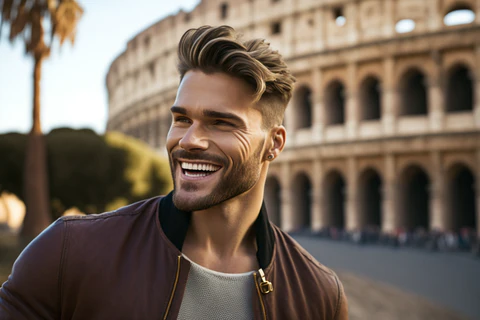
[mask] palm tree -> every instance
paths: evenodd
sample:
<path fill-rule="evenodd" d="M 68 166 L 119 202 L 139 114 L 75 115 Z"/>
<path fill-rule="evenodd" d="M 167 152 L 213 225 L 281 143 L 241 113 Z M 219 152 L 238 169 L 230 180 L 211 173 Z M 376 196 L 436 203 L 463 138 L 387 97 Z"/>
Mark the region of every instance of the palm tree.
<path fill-rule="evenodd" d="M 2 34 L 2 25 L 6 24 L 10 26 L 9 40 L 12 44 L 18 37 L 25 43 L 25 54 L 32 56 L 34 60 L 33 81 L 33 125 L 28 137 L 24 175 L 24 198 L 26 206 L 26 213 L 20 235 L 25 240 L 30 240 L 38 234 L 51 223 L 50 202 L 47 175 L 47 165 L 45 139 L 42 133 L 40 119 L 40 84 L 42 64 L 45 59 L 49 57 L 51 47 L 55 39 L 59 39 L 60 47 L 67 40 L 74 44 L 77 23 L 84 11 L 75 0 L 0 0 L 0 38 Z M 49 27 L 50 34 L 49 41 L 45 42 L 45 24 Z"/>

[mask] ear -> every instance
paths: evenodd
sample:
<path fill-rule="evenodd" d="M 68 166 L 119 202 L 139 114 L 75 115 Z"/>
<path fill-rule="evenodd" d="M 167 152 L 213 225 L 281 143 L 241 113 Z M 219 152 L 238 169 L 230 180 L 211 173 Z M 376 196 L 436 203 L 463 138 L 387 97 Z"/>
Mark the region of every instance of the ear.
<path fill-rule="evenodd" d="M 284 126 L 281 125 L 273 127 L 270 131 L 270 136 L 269 147 L 267 151 L 266 160 L 271 161 L 278 157 L 279 155 L 282 151 L 285 146 L 286 138 L 286 130 Z"/>

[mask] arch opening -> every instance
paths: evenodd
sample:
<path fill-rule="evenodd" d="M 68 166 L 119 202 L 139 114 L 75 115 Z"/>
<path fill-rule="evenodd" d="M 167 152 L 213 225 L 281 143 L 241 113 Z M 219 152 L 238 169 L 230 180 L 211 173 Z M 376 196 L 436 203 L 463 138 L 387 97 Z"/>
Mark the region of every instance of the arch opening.
<path fill-rule="evenodd" d="M 345 203 L 346 199 L 345 190 L 346 184 L 344 179 L 340 173 L 336 171 L 333 171 L 326 176 L 323 189 L 325 190 L 324 197 L 324 209 L 326 212 L 327 224 L 328 226 L 343 230 L 345 227 Z"/>
<path fill-rule="evenodd" d="M 312 186 L 310 180 L 304 173 L 300 173 L 295 177 L 293 184 L 293 208 L 295 208 L 294 223 L 294 230 L 309 230 L 311 226 L 311 212 L 312 204 L 311 206 L 312 196 Z"/>
<path fill-rule="evenodd" d="M 371 228 L 377 228 L 381 227 L 382 207 L 382 181 L 380 175 L 374 169 L 368 169 L 362 173 L 359 180 L 359 189 L 360 211 L 360 226 L 364 228 L 366 227 Z"/>
<path fill-rule="evenodd" d="M 312 90 L 307 86 L 302 86 L 297 90 L 296 94 L 295 105 L 297 110 L 296 115 L 296 123 L 295 128 L 298 129 L 304 128 L 308 128 L 312 126 L 312 105 L 313 107 L 312 98 Z"/>
<path fill-rule="evenodd" d="M 460 65 L 453 68 L 449 73 L 447 82 L 446 99 L 446 112 L 452 112 L 473 111 L 473 101 L 474 97 L 473 86 L 473 82 L 470 75 L 469 69 L 462 65 Z"/>
<path fill-rule="evenodd" d="M 335 80 L 327 86 L 325 97 L 326 97 L 325 105 L 326 107 L 326 124 L 329 125 L 344 124 L 345 120 L 345 88 L 343 84 L 339 81 Z"/>
<path fill-rule="evenodd" d="M 271 222 L 281 228 L 281 189 L 280 184 L 277 178 L 273 177 L 269 177 L 266 181 L 265 188 L 265 204 L 267 209 L 267 213 L 269 218 Z"/>
<path fill-rule="evenodd" d="M 417 69 L 411 69 L 405 73 L 402 79 L 401 83 L 401 87 L 402 107 L 400 111 L 400 116 L 419 115 L 427 115 L 427 98 L 426 79 L 423 73 Z"/>
<path fill-rule="evenodd" d="M 458 25 L 469 24 L 475 21 L 476 16 L 474 11 L 470 8 L 466 6 L 458 6 L 460 7 L 456 7 L 448 12 L 444 17 L 444 24 L 447 26 L 453 26 Z"/>
<path fill-rule="evenodd" d="M 403 220 L 400 225 L 408 230 L 412 231 L 418 229 L 429 230 L 430 190 L 430 183 L 429 178 L 423 169 L 416 165 L 412 165 L 404 170 L 401 179 L 401 200 L 400 202 L 401 208 L 400 212 L 401 214 L 399 218 Z"/>
<path fill-rule="evenodd" d="M 456 165 L 450 170 L 448 187 L 449 185 L 449 213 L 453 229 L 456 231 L 463 229 L 477 230 L 475 194 L 475 178 L 470 169 L 463 165 Z"/>
<path fill-rule="evenodd" d="M 381 118 L 381 104 L 380 81 L 375 77 L 369 75 L 362 83 L 360 89 L 360 98 L 362 106 L 361 120 L 377 120 Z"/>
<path fill-rule="evenodd" d="M 397 33 L 405 33 L 412 32 L 415 28 L 416 24 L 414 20 L 410 19 L 402 19 L 397 22 L 395 26 L 395 29 Z"/>

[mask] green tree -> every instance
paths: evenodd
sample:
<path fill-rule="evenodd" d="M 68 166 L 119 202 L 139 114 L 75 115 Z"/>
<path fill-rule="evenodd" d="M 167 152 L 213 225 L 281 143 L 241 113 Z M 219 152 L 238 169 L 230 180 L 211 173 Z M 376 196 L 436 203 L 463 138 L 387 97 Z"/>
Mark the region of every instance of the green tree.
<path fill-rule="evenodd" d="M 49 188 L 51 197 L 52 217 L 57 219 L 68 208 L 75 207 L 87 214 L 114 210 L 121 206 L 143 199 L 167 193 L 172 189 L 172 184 L 168 162 L 167 158 L 161 157 L 148 147 L 145 143 L 117 132 L 110 132 L 102 136 L 97 135 L 94 131 L 87 129 L 76 130 L 68 128 L 53 129 L 46 137 Z M 13 133 L 0 135 L 0 154 L 5 156 L 0 157 L 0 191 L 6 190 L 17 195 L 20 199 L 24 200 L 22 192 L 22 163 L 25 156 L 25 151 L 27 136 L 22 134 Z"/>
<path fill-rule="evenodd" d="M 25 160 L 26 137 L 24 134 L 16 133 L 8 133 L 0 135 L 0 194 L 4 191 L 8 191 L 14 194 L 19 198 L 23 198 L 22 193 L 23 164 Z"/>
<path fill-rule="evenodd" d="M 26 207 L 26 213 L 21 234 L 22 238 L 27 240 L 33 238 L 49 225 L 51 221 L 47 172 L 45 139 L 42 133 L 40 119 L 40 84 L 42 64 L 49 55 L 54 39 L 58 39 L 61 47 L 66 39 L 74 44 L 77 24 L 82 14 L 83 10 L 75 0 L 0 0 L 1 7 L 0 38 L 2 34 L 2 27 L 4 23 L 10 26 L 9 40 L 12 44 L 18 37 L 24 41 L 26 54 L 32 56 L 34 61 L 33 80 L 33 121 L 32 128 L 28 136 L 25 160 L 24 179 L 24 196 Z M 45 25 L 50 26 L 50 39 L 45 42 Z"/>

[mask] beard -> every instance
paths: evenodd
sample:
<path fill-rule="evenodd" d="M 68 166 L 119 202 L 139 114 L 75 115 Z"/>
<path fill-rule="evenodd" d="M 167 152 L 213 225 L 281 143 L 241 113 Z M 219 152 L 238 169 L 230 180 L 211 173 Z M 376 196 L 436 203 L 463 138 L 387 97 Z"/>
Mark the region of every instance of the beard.
<path fill-rule="evenodd" d="M 260 177 L 261 156 L 263 148 L 264 140 L 249 159 L 234 166 L 230 173 L 221 177 L 219 182 L 208 195 L 195 197 L 182 197 L 181 193 L 177 192 L 180 188 L 185 191 L 191 193 L 196 192 L 199 188 L 195 182 L 183 182 L 181 187 L 177 185 L 176 178 L 176 172 L 173 159 L 180 157 L 185 159 L 198 160 L 209 160 L 214 162 L 223 164 L 224 169 L 228 163 L 224 158 L 216 156 L 204 154 L 191 153 L 185 150 L 177 150 L 171 154 L 170 161 L 171 172 L 174 184 L 173 202 L 178 209 L 189 212 L 203 210 L 213 207 L 237 196 L 251 189 L 258 181 Z"/>

